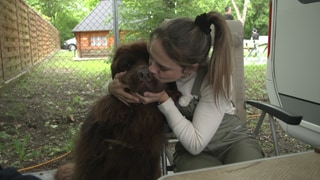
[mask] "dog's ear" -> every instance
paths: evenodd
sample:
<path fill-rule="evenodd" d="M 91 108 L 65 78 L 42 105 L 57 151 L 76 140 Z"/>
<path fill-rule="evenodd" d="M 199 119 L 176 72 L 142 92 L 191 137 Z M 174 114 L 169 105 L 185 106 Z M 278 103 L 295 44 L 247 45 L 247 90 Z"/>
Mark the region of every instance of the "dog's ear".
<path fill-rule="evenodd" d="M 168 95 L 172 98 L 174 102 L 178 102 L 179 99 L 182 95 L 180 91 L 179 91 L 177 87 L 176 82 L 169 82 L 171 83 L 167 83 L 167 87 L 166 91 Z"/>
<path fill-rule="evenodd" d="M 116 74 L 120 72 L 127 71 L 134 65 L 142 63 L 148 63 L 149 58 L 149 54 L 147 50 L 147 46 L 146 42 L 142 41 L 138 41 L 133 43 L 120 46 L 116 49 L 115 55 L 114 55 L 111 67 L 112 77 L 113 79 L 115 75 Z"/>

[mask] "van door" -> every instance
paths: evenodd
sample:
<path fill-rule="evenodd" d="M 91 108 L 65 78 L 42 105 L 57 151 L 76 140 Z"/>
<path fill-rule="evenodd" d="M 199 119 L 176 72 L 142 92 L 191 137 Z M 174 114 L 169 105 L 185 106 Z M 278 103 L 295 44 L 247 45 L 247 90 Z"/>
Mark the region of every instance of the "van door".
<path fill-rule="evenodd" d="M 320 0 L 272 0 L 271 11 L 272 12 L 271 19 L 270 43 L 269 47 L 270 52 L 267 64 L 267 89 L 269 97 L 271 103 L 282 107 L 286 110 L 295 114 L 304 116 L 300 126 L 291 126 L 279 121 L 281 127 L 290 135 L 306 143 L 316 146 L 320 146 Z"/>

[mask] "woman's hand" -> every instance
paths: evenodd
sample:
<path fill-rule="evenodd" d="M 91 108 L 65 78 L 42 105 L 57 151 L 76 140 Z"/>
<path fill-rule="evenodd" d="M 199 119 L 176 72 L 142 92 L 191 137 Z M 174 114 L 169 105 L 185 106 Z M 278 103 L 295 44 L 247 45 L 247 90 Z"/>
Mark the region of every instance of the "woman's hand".
<path fill-rule="evenodd" d="M 129 87 L 125 84 L 123 84 L 119 79 L 127 72 L 120 72 L 115 75 L 114 80 L 110 83 L 108 87 L 110 94 L 111 94 L 118 98 L 119 100 L 127 105 L 129 105 L 129 103 L 140 103 L 139 98 L 131 94 L 126 92 L 125 89 L 125 88 Z"/>
<path fill-rule="evenodd" d="M 163 91 L 159 93 L 146 92 L 145 91 L 144 96 L 142 96 L 138 94 L 135 95 L 138 97 L 139 97 L 139 101 L 144 104 L 146 104 L 154 102 L 158 102 L 160 104 L 166 101 L 169 97 L 167 93 L 165 92 L 167 91 Z"/>

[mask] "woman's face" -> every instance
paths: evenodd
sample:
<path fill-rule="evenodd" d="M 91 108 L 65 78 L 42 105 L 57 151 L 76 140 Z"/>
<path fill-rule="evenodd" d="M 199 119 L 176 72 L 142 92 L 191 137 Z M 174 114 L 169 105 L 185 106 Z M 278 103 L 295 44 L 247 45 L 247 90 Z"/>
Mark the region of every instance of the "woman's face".
<path fill-rule="evenodd" d="M 168 56 L 161 44 L 161 41 L 157 39 L 153 39 L 150 44 L 149 49 L 150 56 L 149 61 L 149 71 L 153 73 L 154 77 L 155 77 L 159 80 L 164 83 L 171 82 L 175 81 L 181 78 L 186 76 L 182 67 L 178 65 L 175 61 L 168 57 Z"/>

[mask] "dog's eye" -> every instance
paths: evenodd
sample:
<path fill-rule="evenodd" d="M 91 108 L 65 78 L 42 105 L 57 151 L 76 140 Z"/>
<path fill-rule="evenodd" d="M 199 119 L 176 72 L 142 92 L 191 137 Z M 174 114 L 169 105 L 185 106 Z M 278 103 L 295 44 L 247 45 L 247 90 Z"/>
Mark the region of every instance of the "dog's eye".
<path fill-rule="evenodd" d="M 127 67 L 129 70 L 132 66 L 132 64 L 130 63 L 129 64 L 128 62 Z"/>
<path fill-rule="evenodd" d="M 119 72 L 126 71 L 130 69 L 131 68 L 131 64 L 125 63 L 120 63 L 118 64 L 119 70 Z"/>

